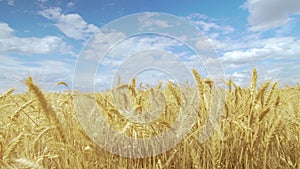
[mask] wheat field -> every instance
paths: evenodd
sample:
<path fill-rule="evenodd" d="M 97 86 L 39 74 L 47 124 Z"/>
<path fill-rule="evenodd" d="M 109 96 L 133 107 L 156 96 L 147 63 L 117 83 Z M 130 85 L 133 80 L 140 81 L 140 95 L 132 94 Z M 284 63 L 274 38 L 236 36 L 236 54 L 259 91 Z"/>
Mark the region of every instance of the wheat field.
<path fill-rule="evenodd" d="M 14 93 L 14 88 L 0 95 L 0 168 L 114 168 L 118 169 L 129 168 L 144 169 L 176 168 L 180 169 L 189 168 L 209 169 L 214 168 L 241 168 L 245 169 L 266 168 L 300 168 L 300 86 L 287 86 L 279 88 L 279 83 L 268 81 L 263 84 L 257 84 L 257 72 L 254 68 L 249 87 L 241 87 L 235 84 L 232 80 L 224 81 L 226 88 L 213 89 L 213 81 L 201 77 L 194 69 L 193 73 L 197 84 L 190 84 L 176 85 L 169 83 L 163 87 L 161 83 L 154 87 L 142 90 L 137 86 L 134 78 L 130 84 L 119 84 L 128 92 L 118 93 L 128 100 L 124 102 L 120 102 L 119 106 L 132 106 L 135 113 L 141 113 L 147 110 L 156 109 L 155 105 L 151 105 L 148 98 L 154 90 L 165 96 L 165 105 L 161 110 L 161 115 L 152 122 L 140 124 L 126 118 L 120 113 L 113 101 L 113 90 L 95 94 L 96 103 L 108 123 L 117 131 L 129 137 L 136 138 L 150 138 L 166 131 L 175 121 L 184 102 L 184 97 L 188 97 L 190 93 L 197 91 L 200 95 L 196 99 L 200 106 L 195 108 L 196 117 L 195 122 L 190 130 L 181 142 L 166 152 L 154 156 L 142 158 L 130 158 L 111 153 L 98 146 L 86 133 L 78 118 L 78 113 L 74 107 L 74 97 L 80 94 L 87 95 L 91 94 L 70 91 L 46 93 L 39 88 L 29 76 L 25 83 L 28 88 L 27 92 L 20 94 Z M 210 108 L 214 101 L 213 95 L 215 91 L 224 93 L 225 98 L 222 102 L 221 115 L 218 121 L 218 126 L 206 141 L 199 143 L 199 135 L 204 130 L 204 126 L 209 114 Z M 183 90 L 188 95 L 180 95 Z"/>

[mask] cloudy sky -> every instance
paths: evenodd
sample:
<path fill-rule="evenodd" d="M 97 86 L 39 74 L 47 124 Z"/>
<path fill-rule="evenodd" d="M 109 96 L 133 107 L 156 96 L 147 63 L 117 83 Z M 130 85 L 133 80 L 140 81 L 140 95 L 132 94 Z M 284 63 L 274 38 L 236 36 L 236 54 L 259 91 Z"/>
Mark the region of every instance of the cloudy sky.
<path fill-rule="evenodd" d="M 220 0 L 198 1 L 190 0 L 186 1 L 172 0 L 102 0 L 98 1 L 84 0 L 65 1 L 45 0 L 0 0 L 0 93 L 14 87 L 19 91 L 27 90 L 24 81 L 29 75 L 45 90 L 62 90 L 64 86 L 55 86 L 58 81 L 66 81 L 71 88 L 73 82 L 76 89 L 87 87 L 104 88 L 114 82 L 118 74 L 127 82 L 131 77 L 136 77 L 147 83 L 155 83 L 164 79 L 180 81 L 182 77 L 190 77 L 190 68 L 196 68 L 202 76 L 214 77 L 233 78 L 238 84 L 247 85 L 253 67 L 257 67 L 260 81 L 271 79 L 280 83 L 293 85 L 300 82 L 300 0 L 234 0 L 229 3 Z"/>

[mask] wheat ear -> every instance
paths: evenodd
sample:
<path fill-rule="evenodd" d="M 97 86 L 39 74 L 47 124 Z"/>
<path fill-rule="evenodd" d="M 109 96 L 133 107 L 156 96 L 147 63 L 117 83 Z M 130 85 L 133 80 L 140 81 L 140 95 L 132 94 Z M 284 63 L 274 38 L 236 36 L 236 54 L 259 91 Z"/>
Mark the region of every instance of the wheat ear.
<path fill-rule="evenodd" d="M 8 96 L 12 93 L 13 93 L 15 89 L 13 88 L 7 91 L 1 95 L 0 96 L 0 100 L 1 100 Z"/>
<path fill-rule="evenodd" d="M 57 116 L 55 112 L 47 102 L 44 96 L 40 90 L 39 89 L 37 85 L 33 82 L 31 77 L 28 77 L 25 83 L 28 87 L 30 91 L 31 90 L 37 99 L 41 106 L 43 111 L 46 116 L 46 118 L 56 126 L 57 130 L 63 141 L 64 142 L 66 142 L 66 140 L 64 136 L 63 129 L 62 125 L 61 125 Z"/>

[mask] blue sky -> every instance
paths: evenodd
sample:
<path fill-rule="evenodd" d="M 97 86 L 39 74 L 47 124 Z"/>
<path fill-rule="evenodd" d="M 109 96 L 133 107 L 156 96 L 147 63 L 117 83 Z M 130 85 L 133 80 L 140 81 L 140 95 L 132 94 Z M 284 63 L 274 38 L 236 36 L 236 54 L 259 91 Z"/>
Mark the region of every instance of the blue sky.
<path fill-rule="evenodd" d="M 156 0 L 149 1 L 143 0 L 102 0 L 98 1 L 84 0 L 65 1 L 35 0 L 0 0 L 0 93 L 14 87 L 19 91 L 24 91 L 27 87 L 22 83 L 30 75 L 45 90 L 62 90 L 62 86 L 56 86 L 56 82 L 65 81 L 71 85 L 75 75 L 75 79 L 88 82 L 87 75 L 95 82 L 97 88 L 102 88 L 113 83 L 116 73 L 120 73 L 125 81 L 131 78 L 133 71 L 132 67 L 139 67 L 138 64 L 143 62 L 145 66 L 151 67 L 151 64 L 159 67 L 151 73 L 142 73 L 136 76 L 147 83 L 156 82 L 165 79 L 171 79 L 188 76 L 189 72 L 185 71 L 184 65 L 193 66 L 204 76 L 213 76 L 213 71 L 222 71 L 224 78 L 233 78 L 239 85 L 248 85 L 252 67 L 257 66 L 260 82 L 270 79 L 291 85 L 299 83 L 300 75 L 300 0 L 232 0 L 231 3 L 218 0 L 205 1 Z M 140 33 L 142 29 L 149 31 L 151 26 L 162 32 L 173 26 L 166 14 L 178 17 L 198 29 L 202 36 L 195 40 L 195 48 L 208 49 L 215 52 L 213 58 L 195 58 L 194 53 L 183 47 L 184 43 L 161 36 L 154 37 L 150 36 L 127 37 L 124 33 L 125 29 L 133 29 L 131 24 L 136 22 L 121 23 L 122 17 L 138 13 L 142 14 L 136 18 L 139 22 L 136 31 Z M 99 58 L 94 58 L 87 55 L 88 52 L 108 52 L 102 45 L 92 48 L 93 39 L 97 44 L 108 45 L 114 47 L 103 61 L 103 64 L 99 63 Z M 117 31 L 104 34 L 96 34 L 103 31 L 104 27 L 116 27 Z M 179 36 L 179 28 L 171 30 L 173 36 L 178 35 L 178 40 L 185 40 Z M 161 54 L 161 57 L 151 56 L 151 52 L 144 51 L 149 49 L 154 50 L 152 54 Z M 169 54 L 176 55 L 180 60 L 171 60 Z M 118 47 L 115 40 L 122 40 Z M 114 20 L 120 27 L 111 24 Z M 216 55 L 219 62 L 215 64 Z M 130 77 L 125 77 L 131 71 Z M 155 12 L 155 14 L 143 12 Z M 85 86 L 81 82 L 79 86 Z M 205 69 L 210 71 L 205 73 Z M 98 35 L 99 39 L 94 38 Z M 160 15 L 156 13 L 165 13 Z M 82 63 L 79 58 L 83 59 Z"/>

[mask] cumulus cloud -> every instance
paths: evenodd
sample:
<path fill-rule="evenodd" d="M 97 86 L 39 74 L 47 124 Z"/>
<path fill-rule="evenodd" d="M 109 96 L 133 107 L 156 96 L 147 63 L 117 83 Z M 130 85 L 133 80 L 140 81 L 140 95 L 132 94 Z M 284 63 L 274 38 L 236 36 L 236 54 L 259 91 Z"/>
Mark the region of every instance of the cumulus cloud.
<path fill-rule="evenodd" d="M 64 42 L 61 38 L 54 36 L 48 36 L 40 38 L 33 37 L 23 38 L 18 37 L 13 34 L 14 33 L 14 29 L 13 29 L 6 23 L 0 22 L 0 31 L 1 29 L 0 36 L 0 52 L 3 53 L 17 53 L 25 55 L 38 54 L 48 54 L 53 53 L 70 54 L 71 48 L 71 47 Z"/>
<path fill-rule="evenodd" d="M 291 36 L 286 36 L 283 34 L 272 37 L 265 37 L 262 33 L 257 31 L 239 32 L 239 37 L 236 36 L 235 29 L 225 23 L 220 19 L 214 19 L 202 14 L 197 13 L 184 17 L 188 20 L 207 36 L 207 40 L 214 46 L 218 54 L 223 65 L 224 70 L 227 77 L 232 79 L 242 86 L 247 86 L 251 77 L 252 68 L 256 67 L 259 73 L 261 82 L 270 79 L 279 81 L 283 83 L 295 84 L 295 83 L 299 78 L 300 71 L 292 66 L 292 63 L 287 64 L 287 60 L 293 60 L 294 65 L 299 65 L 300 45 L 300 41 L 299 37 Z M 289 0 L 289 2 L 285 1 L 261 0 L 247 0 L 249 1 L 243 6 L 249 10 L 250 15 L 248 19 L 251 30 L 268 30 L 282 25 L 295 17 L 300 6 L 298 1 Z M 212 49 L 208 42 L 201 40 L 196 43 L 196 48 Z M 215 65 L 210 59 L 202 61 L 208 65 Z M 280 16 L 285 16 L 282 20 Z"/>
<path fill-rule="evenodd" d="M 291 16 L 295 15 L 300 14 L 300 1 L 298 0 L 284 0 L 286 1 L 279 0 L 249 0 L 244 4 L 244 8 L 248 9 L 249 14 L 248 21 L 248 22 L 250 26 L 250 30 L 255 31 L 263 31 L 278 27 L 287 23 L 294 18 Z"/>
<path fill-rule="evenodd" d="M 62 79 L 66 79 L 70 82 L 70 77 L 72 74 L 72 68 L 73 64 L 71 64 L 61 61 L 41 60 L 37 59 L 29 60 L 17 57 L 14 57 L 14 54 L 20 55 L 23 57 L 27 55 L 42 54 L 70 54 L 71 47 L 66 44 L 63 40 L 57 37 L 53 36 L 48 36 L 40 38 L 32 37 L 22 38 L 14 35 L 14 30 L 6 23 L 0 22 L 0 30 L 2 30 L 0 34 L 0 57 L 1 63 L 0 68 L 0 72 L 3 72 L 0 77 L 0 85 L 1 87 L 0 92 L 7 90 L 12 87 L 16 88 L 18 92 L 22 92 L 26 90 L 26 86 L 24 84 L 24 80 L 29 76 L 33 76 L 41 86 L 44 89 L 48 89 L 52 90 L 55 86 L 55 82 L 58 78 Z"/>
<path fill-rule="evenodd" d="M 62 12 L 61 8 L 55 7 L 53 8 L 48 8 L 38 12 L 41 15 L 46 18 L 54 21 L 57 28 L 67 36 L 74 39 L 79 40 L 85 40 L 91 36 L 91 35 L 99 30 L 96 26 L 92 24 L 88 24 L 80 15 L 76 13 L 68 14 L 62 14 Z"/>
<path fill-rule="evenodd" d="M 261 39 L 251 39 L 251 38 L 246 41 L 243 40 L 248 38 L 246 36 L 240 40 L 230 44 L 236 47 L 231 50 L 224 50 L 221 59 L 223 63 L 227 76 L 233 78 L 233 80 L 244 86 L 248 84 L 251 73 L 253 67 L 257 68 L 259 73 L 260 81 L 263 82 L 267 80 L 278 81 L 282 84 L 296 84 L 296 81 L 298 81 L 300 72 L 299 71 L 298 66 L 300 62 L 299 58 L 300 52 L 300 39 L 295 37 L 277 37 Z M 233 43 L 237 43 L 236 45 Z"/>
<path fill-rule="evenodd" d="M 300 39 L 298 39 L 294 37 L 273 37 L 275 38 L 262 39 L 256 40 L 248 43 L 251 43 L 256 44 L 257 47 L 251 48 L 251 47 L 244 49 L 239 49 L 231 51 L 225 52 L 221 60 L 225 63 L 243 64 L 256 61 L 260 59 L 273 58 L 278 58 L 276 59 L 288 57 L 289 58 L 295 58 L 300 55 Z"/>
<path fill-rule="evenodd" d="M 97 32 L 94 36 L 84 47 L 84 49 L 81 54 L 81 57 L 85 58 L 85 59 L 97 61 L 107 52 L 113 47 L 113 45 L 122 39 L 126 37 L 124 33 L 120 32 L 110 31 L 112 32 L 101 33 L 103 32 Z"/>

